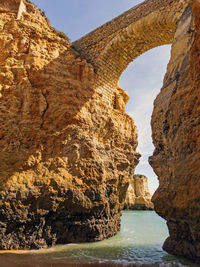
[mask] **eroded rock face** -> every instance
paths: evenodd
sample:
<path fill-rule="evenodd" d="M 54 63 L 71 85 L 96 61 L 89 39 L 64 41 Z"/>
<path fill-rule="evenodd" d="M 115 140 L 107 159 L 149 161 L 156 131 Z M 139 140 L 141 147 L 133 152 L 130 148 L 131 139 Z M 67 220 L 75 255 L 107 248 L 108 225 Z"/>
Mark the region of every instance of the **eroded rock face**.
<path fill-rule="evenodd" d="M 174 254 L 188 257 L 200 261 L 200 158 L 200 93 L 199 95 L 200 82 L 200 1 L 194 0 L 185 11 L 177 27 L 174 42 L 172 47 L 171 58 L 164 81 L 163 87 L 159 95 L 155 101 L 152 121 L 153 135 L 153 140 L 156 148 L 153 157 L 149 160 L 159 178 L 160 184 L 158 189 L 153 197 L 156 212 L 167 220 L 170 237 L 165 241 L 164 248 L 167 252 Z"/>
<path fill-rule="evenodd" d="M 127 180 L 138 162 L 139 154 L 135 152 L 137 144 L 137 133 L 132 119 L 127 115 L 106 105 L 102 99 L 102 95 L 94 92 L 94 78 L 95 74 L 92 66 L 76 52 L 71 48 L 68 42 L 58 37 L 47 21 L 33 5 L 25 2 L 27 11 L 21 15 L 20 21 L 16 19 L 19 1 L 8 1 L 0 1 L 0 45 L 1 49 L 0 58 L 0 249 L 38 248 L 71 242 L 78 242 L 102 240 L 115 234 L 120 229 L 120 212 L 122 208 L 128 184 Z"/>
<path fill-rule="evenodd" d="M 124 209 L 139 210 L 153 210 L 153 204 L 151 201 L 151 195 L 148 186 L 148 179 L 146 176 L 142 175 L 134 175 L 133 177 L 129 179 L 129 185 L 127 190 L 125 202 Z"/>
<path fill-rule="evenodd" d="M 125 94 L 118 95 L 117 109 L 103 101 L 101 87 L 96 93 L 95 82 L 96 75 L 92 66 L 82 57 L 70 47 L 70 43 L 58 37 L 47 21 L 33 5 L 24 2 L 26 6 L 20 15 L 20 19 L 16 21 L 20 1 L 16 0 L 0 1 L 0 179 L 0 249 L 37 248 L 71 242 L 100 240 L 114 235 L 120 228 L 120 211 L 123 206 L 129 179 L 138 161 L 139 156 L 136 152 L 137 140 L 137 133 L 132 119 L 124 112 Z M 160 180 L 160 185 L 153 198 L 156 211 L 168 221 L 170 236 L 165 243 L 164 249 L 171 253 L 200 260 L 200 181 L 199 177 L 200 169 L 200 76 L 200 5 L 199 0 L 193 0 L 184 13 L 178 25 L 172 49 L 172 56 L 161 92 L 155 101 L 155 106 L 152 120 L 153 138 L 156 149 L 150 161 Z M 176 1 L 178 9 L 171 13 L 170 18 L 174 18 L 172 26 L 169 20 L 164 19 L 167 25 L 161 35 L 169 34 L 168 43 L 172 38 L 175 25 L 187 1 Z M 162 27 L 156 19 L 159 26 L 155 34 L 157 46 L 165 43 L 159 34 Z M 144 52 L 138 45 L 137 56 Z M 136 39 L 134 34 L 130 44 L 134 51 L 132 44 Z M 145 38 L 153 38 L 149 34 L 144 34 Z M 165 13 L 167 19 L 171 6 Z M 121 51 L 111 46 L 117 54 Z M 143 27 L 148 31 L 149 29 L 144 22 Z M 114 95 L 111 91 L 109 98 L 113 99 Z M 119 62 L 116 56 L 115 68 Z M 124 56 L 125 67 L 128 62 Z M 175 1 L 166 1 L 169 5 Z M 123 51 L 130 52 L 122 46 Z M 157 1 L 161 7 L 163 2 Z M 157 13 L 152 17 L 157 18 Z M 116 87 L 115 92 L 120 90 Z"/>

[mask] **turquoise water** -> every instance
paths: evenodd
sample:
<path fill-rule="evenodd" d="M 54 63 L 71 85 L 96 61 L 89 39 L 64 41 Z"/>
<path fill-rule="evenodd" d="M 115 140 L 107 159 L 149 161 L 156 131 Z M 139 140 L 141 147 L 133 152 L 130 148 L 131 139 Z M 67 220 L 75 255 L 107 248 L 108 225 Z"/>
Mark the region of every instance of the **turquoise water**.
<path fill-rule="evenodd" d="M 74 266 L 156 266 L 164 267 L 179 266 L 199 266 L 189 261 L 169 255 L 162 250 L 162 245 L 164 241 L 168 236 L 168 232 L 165 221 L 152 211 L 124 211 L 122 217 L 122 227 L 120 232 L 116 236 L 104 241 L 94 243 L 72 244 L 60 246 L 46 250 L 34 251 L 24 253 L 20 255 L 14 254 L 0 255 L 0 259 L 3 264 L 2 267 L 13 266 L 40 267 L 49 266 L 47 267 Z M 5 259 L 7 256 L 7 262 Z"/>

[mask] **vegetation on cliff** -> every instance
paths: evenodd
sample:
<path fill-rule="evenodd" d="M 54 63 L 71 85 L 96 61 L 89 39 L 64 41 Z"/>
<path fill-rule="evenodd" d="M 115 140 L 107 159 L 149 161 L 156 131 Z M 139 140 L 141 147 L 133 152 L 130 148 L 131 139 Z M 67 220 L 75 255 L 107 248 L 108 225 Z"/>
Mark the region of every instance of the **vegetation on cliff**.
<path fill-rule="evenodd" d="M 56 35 L 65 40 L 69 42 L 70 44 L 70 40 L 68 36 L 63 32 L 56 29 L 52 27 Z M 47 17 L 46 18 L 46 14 L 45 11 L 44 11 L 40 9 L 38 9 L 41 13 L 42 16 L 45 17 L 45 18 L 49 24 L 49 21 Z M 37 8 L 37 7 L 33 2 L 29 0 L 25 0 L 26 2 L 33 5 Z"/>

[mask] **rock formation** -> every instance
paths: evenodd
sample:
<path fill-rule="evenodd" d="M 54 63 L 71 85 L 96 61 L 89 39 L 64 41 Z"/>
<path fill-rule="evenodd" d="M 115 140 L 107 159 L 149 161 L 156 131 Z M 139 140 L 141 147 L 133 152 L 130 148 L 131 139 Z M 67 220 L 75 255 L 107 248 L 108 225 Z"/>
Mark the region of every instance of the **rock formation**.
<path fill-rule="evenodd" d="M 170 253 L 183 256 L 200 261 L 200 237 L 199 233 L 200 225 L 200 181 L 199 177 L 200 169 L 200 98 L 199 94 L 200 82 L 200 4 L 200 0 L 148 0 L 102 26 L 78 40 L 73 44 L 79 52 L 92 62 L 98 75 L 97 86 L 104 89 L 104 93 L 112 104 L 112 86 L 116 84 L 121 74 L 130 62 L 146 51 L 157 46 L 172 43 L 171 58 L 164 81 L 163 87 L 159 95 L 155 100 L 152 121 L 152 135 L 155 148 L 154 154 L 150 159 L 150 163 L 159 178 L 160 185 L 153 198 L 155 209 L 167 221 L 170 236 L 164 244 L 164 249 Z"/>
<path fill-rule="evenodd" d="M 1 49 L 0 58 L 0 249 L 38 248 L 72 242 L 97 241 L 114 235 L 120 228 L 120 212 L 122 208 L 128 183 L 126 177 L 129 177 L 138 162 L 139 154 L 135 152 L 137 144 L 137 132 L 132 119 L 126 114 L 114 109 L 102 101 L 102 94 L 94 92 L 94 69 L 89 63 L 70 47 L 70 43 L 58 36 L 45 17 L 32 4 L 25 1 L 18 20 L 20 1 L 15 0 L 0 1 L 0 45 Z"/>
<path fill-rule="evenodd" d="M 164 249 L 173 254 L 185 256 L 200 261 L 200 178 L 200 93 L 200 0 L 148 0 L 109 22 L 71 45 L 68 41 L 59 37 L 57 32 L 50 26 L 47 19 L 29 1 L 19 0 L 0 0 L 0 190 L 0 249 L 37 248 L 71 242 L 100 240 L 114 235 L 120 229 L 120 211 L 123 206 L 129 179 L 138 161 L 139 155 L 136 151 L 137 143 L 137 131 L 132 119 L 124 112 L 125 104 L 129 97 L 119 89 L 117 83 L 121 74 L 130 62 L 146 51 L 154 47 L 173 42 L 171 58 L 162 90 L 155 101 L 152 122 L 152 133 L 155 150 L 150 162 L 159 178 L 160 184 L 153 200 L 157 213 L 167 220 L 170 236 L 164 244 Z"/>
<path fill-rule="evenodd" d="M 150 162 L 159 178 L 160 185 L 153 197 L 156 212 L 167 220 L 167 224 L 169 229 L 169 238 L 165 241 L 164 248 L 169 253 L 183 256 L 200 261 L 200 92 L 199 94 L 200 85 L 200 1 L 194 0 L 187 8 L 178 24 L 172 47 L 170 62 L 167 69 L 163 87 L 154 104 L 154 110 L 152 120 L 153 137 L 155 148 L 154 155 L 150 158 Z"/>
<path fill-rule="evenodd" d="M 122 112 L 123 113 L 125 113 L 125 109 L 126 105 L 128 102 L 130 98 L 129 97 L 127 92 L 119 87 L 119 86 L 118 82 L 117 85 L 114 91 L 114 96 L 115 94 L 114 101 L 114 108 Z"/>
<path fill-rule="evenodd" d="M 130 178 L 129 181 L 129 185 L 127 190 L 125 202 L 124 209 L 139 210 L 153 210 L 153 204 L 151 201 L 151 195 L 148 186 L 148 179 L 146 176 L 137 174 Z"/>

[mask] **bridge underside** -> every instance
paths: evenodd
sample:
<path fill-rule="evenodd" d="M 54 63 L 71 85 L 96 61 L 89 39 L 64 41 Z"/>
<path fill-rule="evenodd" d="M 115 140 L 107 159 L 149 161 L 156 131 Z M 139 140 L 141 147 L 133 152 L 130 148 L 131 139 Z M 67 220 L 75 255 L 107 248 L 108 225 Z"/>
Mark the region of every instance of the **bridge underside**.
<path fill-rule="evenodd" d="M 73 43 L 73 47 L 93 65 L 96 71 L 96 90 L 102 93 L 105 99 L 113 105 L 113 89 L 115 89 L 122 73 L 133 60 L 145 52 L 155 47 L 172 43 L 177 22 L 179 19 L 184 9 L 187 5 L 187 1 L 180 0 L 178 1 L 156 1 L 148 0 L 124 13 L 120 16 L 107 23 Z"/>

